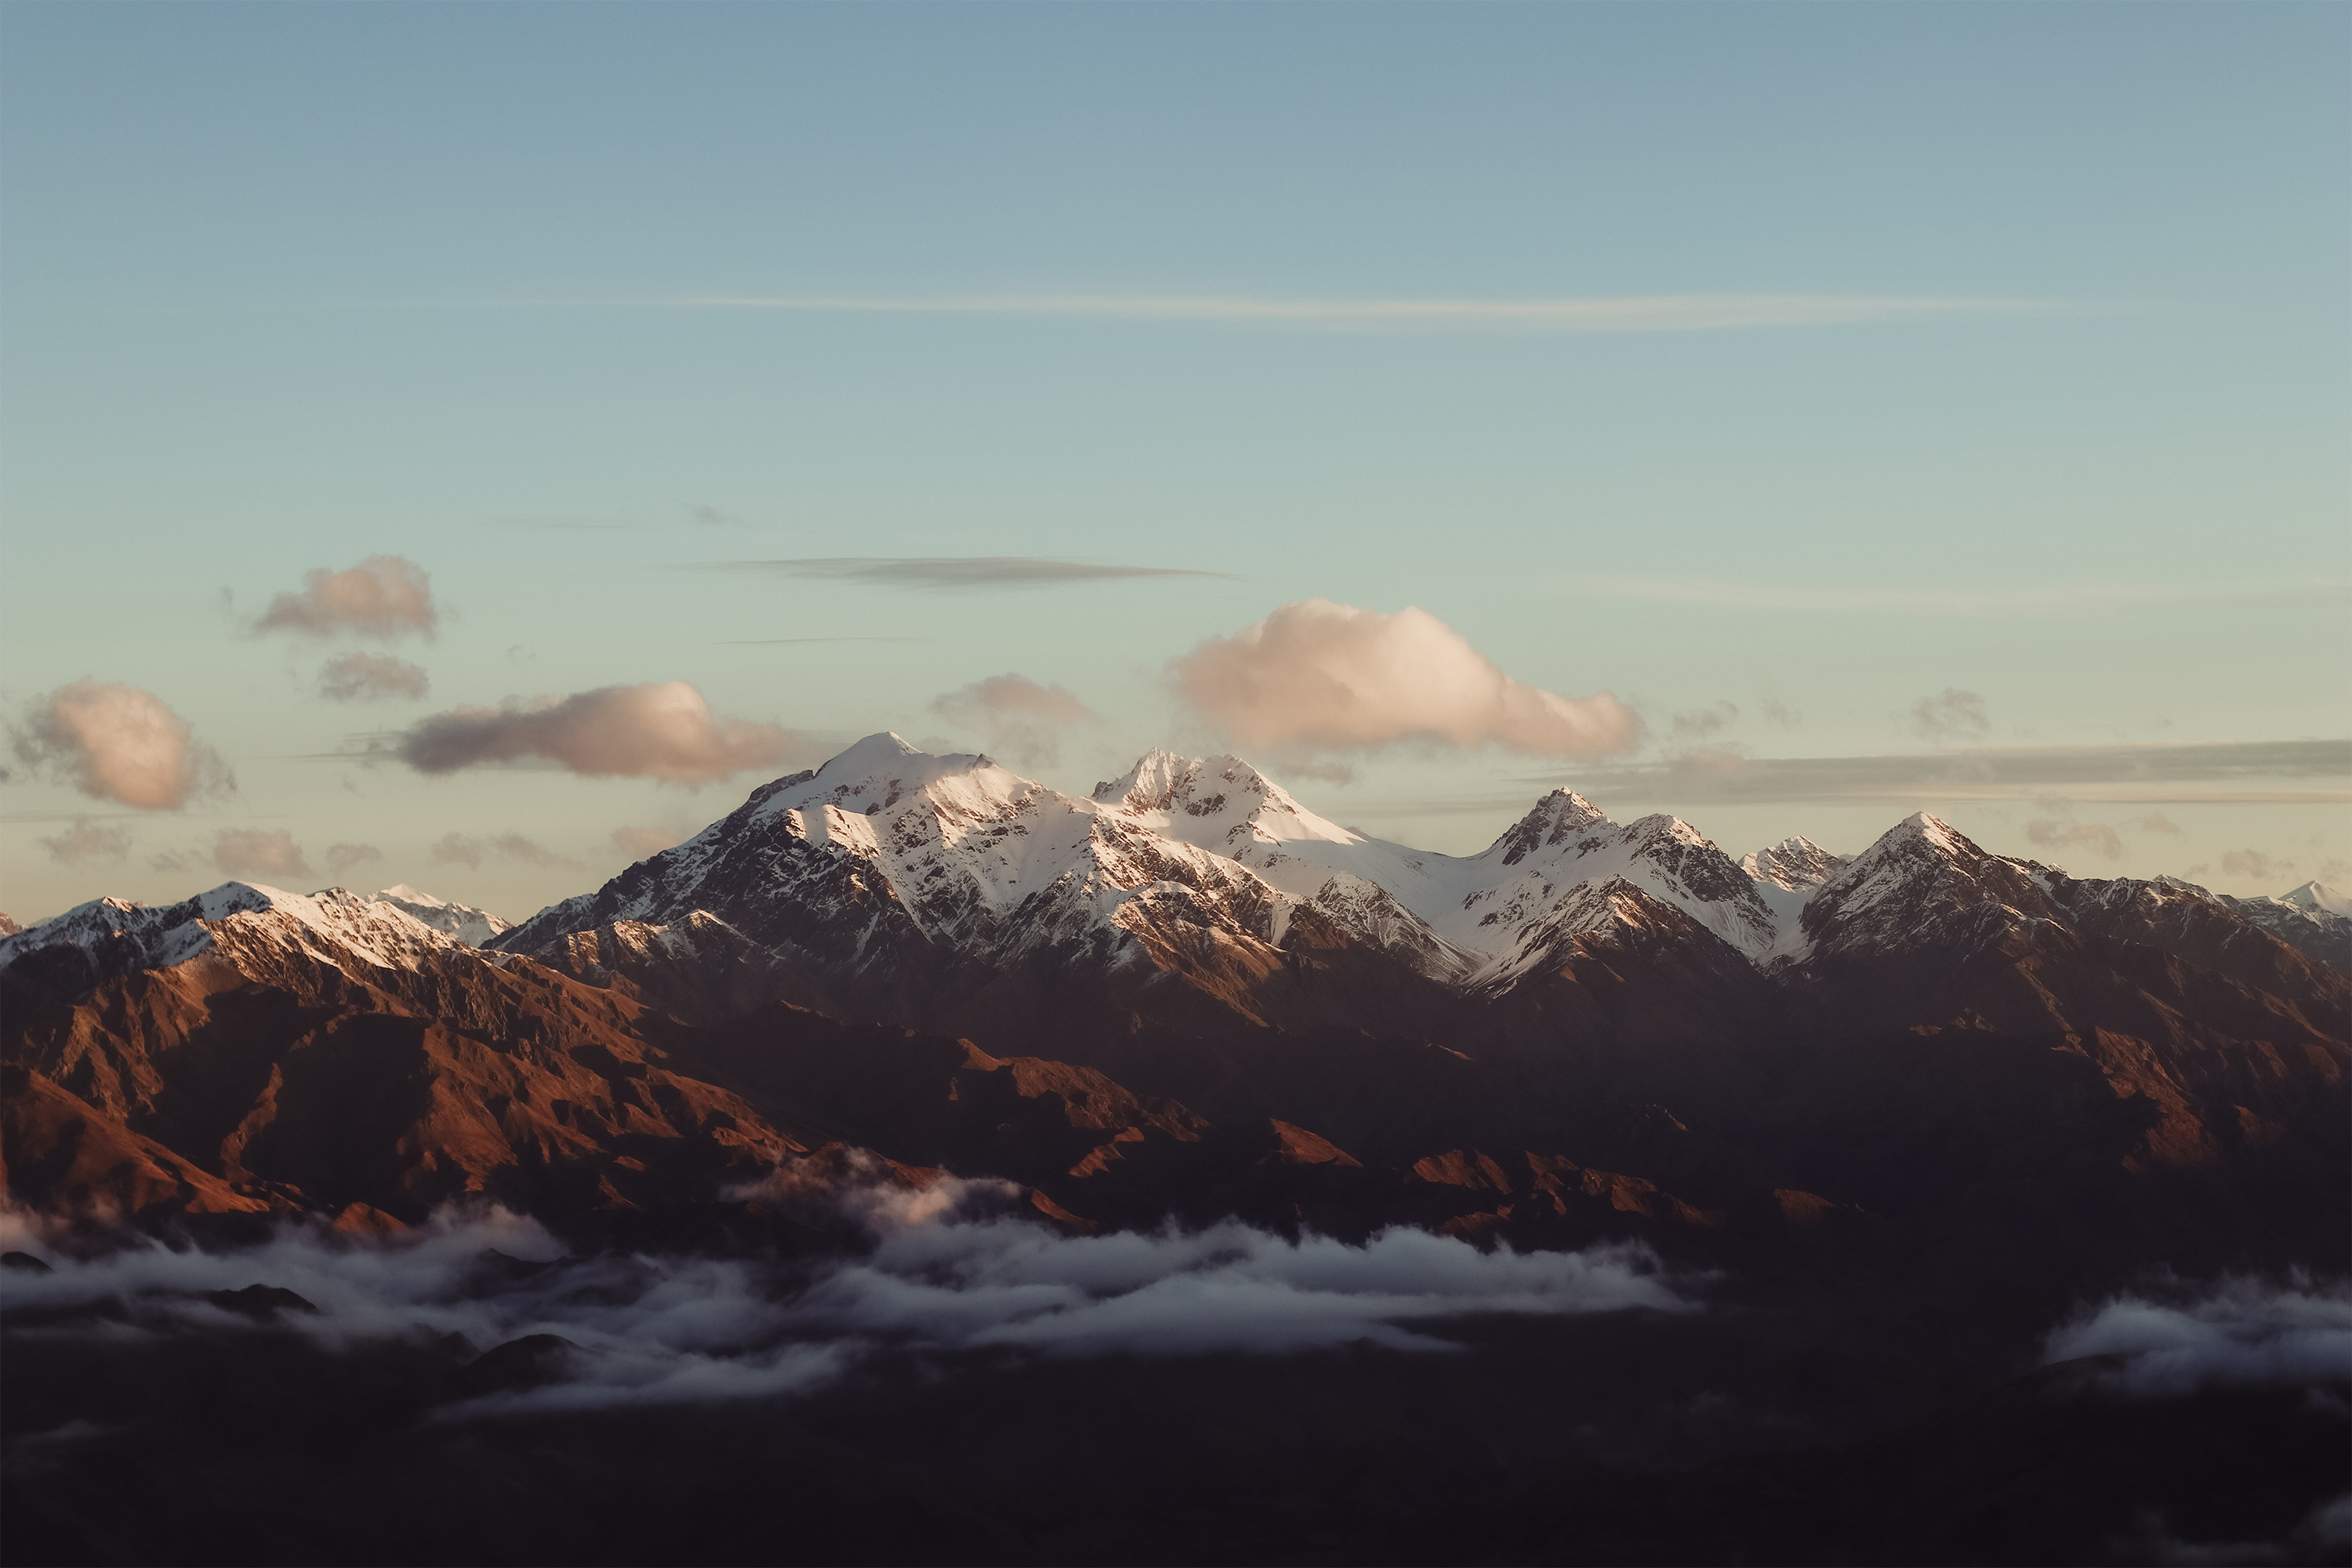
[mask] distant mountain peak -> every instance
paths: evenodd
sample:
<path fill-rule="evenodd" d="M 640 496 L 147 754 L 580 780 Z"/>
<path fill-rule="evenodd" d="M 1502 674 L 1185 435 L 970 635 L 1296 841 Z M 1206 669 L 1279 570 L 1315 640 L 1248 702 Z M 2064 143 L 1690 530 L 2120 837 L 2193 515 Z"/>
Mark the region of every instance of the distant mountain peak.
<path fill-rule="evenodd" d="M 1608 820 L 1601 809 L 1572 789 L 1557 788 L 1542 798 L 1486 852 L 1489 856 L 1499 854 L 1503 865 L 1516 864 L 1539 847 L 1557 845 L 1580 830 Z"/>
<path fill-rule="evenodd" d="M 1751 853 L 1741 859 L 1740 867 L 1752 879 L 1791 892 L 1816 889 L 1850 863 L 1850 858 L 1832 854 L 1802 836 L 1792 836 L 1767 847 Z"/>
<path fill-rule="evenodd" d="M 480 947 L 498 935 L 512 928 L 513 923 L 479 908 L 449 902 L 403 883 L 375 892 L 368 900 L 394 907 L 426 926 L 454 937 L 470 946 Z"/>

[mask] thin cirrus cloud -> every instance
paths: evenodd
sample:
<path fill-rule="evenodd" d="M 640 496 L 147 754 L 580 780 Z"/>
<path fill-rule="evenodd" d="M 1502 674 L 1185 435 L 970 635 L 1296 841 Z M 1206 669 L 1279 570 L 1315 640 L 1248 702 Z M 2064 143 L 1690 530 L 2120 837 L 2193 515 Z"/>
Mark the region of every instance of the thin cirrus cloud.
<path fill-rule="evenodd" d="M 1475 749 L 1491 745 L 1532 756 L 1592 756 L 1630 751 L 1642 738 L 1640 717 L 1610 694 L 1568 698 L 1512 679 L 1439 618 L 1414 606 L 1391 614 L 1316 599 L 1288 603 L 1232 637 L 1207 639 L 1173 662 L 1179 697 L 1191 710 L 1235 743 L 1278 752 L 1344 752 L 1414 741 Z"/>
<path fill-rule="evenodd" d="M 121 683 L 100 683 L 86 678 L 36 698 L 11 730 L 12 752 L 31 771 L 70 785 L 85 795 L 145 810 L 177 810 L 193 801 L 235 789 L 235 780 L 216 752 L 194 740 L 192 725 L 152 693 Z"/>
<path fill-rule="evenodd" d="M 428 574 L 415 563 L 398 556 L 377 555 L 341 573 L 320 568 L 306 574 L 300 592 L 279 592 L 254 624 L 255 633 L 282 631 L 319 637 L 361 635 L 389 638 L 412 634 L 433 637 L 441 614 L 432 596 Z"/>
<path fill-rule="evenodd" d="M 1097 721 L 1098 715 L 1060 685 L 1043 685 L 1011 672 L 984 679 L 934 700 L 930 710 L 955 723 L 978 728 L 987 735 L 987 749 L 1025 763 L 1050 762 L 1057 756 L 1060 734 L 1072 726 Z"/>
<path fill-rule="evenodd" d="M 1055 586 L 1126 580 L 1198 578 L 1236 580 L 1228 574 L 1202 570 L 1088 563 L 1066 559 L 1010 556 L 969 557 L 835 557 L 731 561 L 709 563 L 706 569 L 776 574 L 860 583 L 873 585 L 948 589 Z"/>
<path fill-rule="evenodd" d="M 423 699 L 429 691 L 429 676 L 421 667 L 394 656 L 352 651 L 331 659 L 321 668 L 319 689 L 320 696 L 340 702 Z"/>
<path fill-rule="evenodd" d="M 816 760 L 807 739 L 774 724 L 718 718 L 697 688 L 681 680 L 597 689 L 570 695 L 509 699 L 498 708 L 464 706 L 426 718 L 399 736 L 391 754 L 420 773 L 443 775 L 469 768 L 541 762 L 588 777 L 639 777 L 695 787 L 749 770 L 780 766 L 796 759 Z"/>
<path fill-rule="evenodd" d="M 2314 577 L 2239 583 L 2030 584 L 1988 589 L 1865 585 L 1789 585 L 1716 580 L 1590 577 L 1575 584 L 1580 591 L 1641 601 L 1774 613 L 1886 615 L 1911 616 L 2021 618 L 2250 604 L 2352 598 L 2352 582 Z"/>
<path fill-rule="evenodd" d="M 1953 801 L 2038 801 L 2056 793 L 2074 801 L 2138 805 L 2352 804 L 2352 740 L 2198 744 L 1977 748 L 1936 752 L 1804 758 L 1758 758 L 1726 746 L 1696 748 L 1653 762 L 1591 763 L 1569 776 L 1543 775 L 1529 784 L 1570 784 L 1604 805 L 1819 802 L 1918 806 Z M 2170 819 L 2157 812 L 2138 823 L 2145 832 L 2178 833 Z M 1519 800 L 1515 796 L 1460 804 L 1460 809 L 1487 811 Z"/>
<path fill-rule="evenodd" d="M 1682 331 L 1827 326 L 2042 314 L 2067 308 L 2053 301 L 1963 297 L 1771 294 L 1727 294 L 1498 299 L 1429 298 L 1314 299 L 1251 295 L 1044 294 L 856 295 L 708 295 L 632 300 L 577 301 L 644 307 L 807 313 L 1058 318 L 1175 323 L 1220 323 L 1341 329 L 1428 328 L 1568 333 Z"/>

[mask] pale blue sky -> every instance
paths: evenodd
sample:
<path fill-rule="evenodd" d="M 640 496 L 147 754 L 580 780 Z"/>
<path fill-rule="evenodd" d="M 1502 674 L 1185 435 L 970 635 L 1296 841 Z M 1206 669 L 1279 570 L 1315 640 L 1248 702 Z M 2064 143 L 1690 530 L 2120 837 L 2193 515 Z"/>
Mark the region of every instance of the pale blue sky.
<path fill-rule="evenodd" d="M 438 779 L 317 759 L 453 704 L 646 680 L 691 680 L 724 712 L 842 738 L 880 728 L 977 745 L 927 707 L 938 694 L 1003 670 L 1064 685 L 1108 718 L 1033 772 L 1081 789 L 1146 743 L 1204 744 L 1167 689 L 1168 661 L 1295 598 L 1430 610 L 1516 678 L 1572 696 L 1613 689 L 1651 721 L 1650 757 L 1701 738 L 1773 759 L 1923 752 L 1912 705 L 1949 687 L 1983 696 L 1989 746 L 2271 742 L 2347 735 L 2352 552 L 2352 8 L 2320 5 L 65 6 L 0 9 L 0 599 L 10 709 L 84 675 L 153 690 L 236 768 L 238 794 L 184 814 L 131 814 L 121 863 L 59 862 L 42 845 L 75 816 L 120 811 L 21 775 L 0 791 L 0 909 L 34 916 L 103 891 L 161 899 L 216 880 L 199 861 L 225 826 L 381 847 L 353 881 L 406 880 L 520 913 L 613 870 L 614 826 L 698 826 L 759 780 L 688 791 L 533 772 Z M 2091 873 L 2188 871 L 2231 891 L 2274 890 L 2352 857 L 2340 763 L 2336 776 L 2142 788 L 2185 833 L 2137 832 L 2098 789 L 1937 801 L 1599 799 L 1619 816 L 1678 808 L 1735 853 L 1795 830 L 1850 850 L 1921 804 L 1990 843 Z M 1648 332 L 1016 312 L 786 310 L 680 304 L 710 298 L 1517 300 L 1703 296 L 1980 301 L 1981 308 L 1817 325 Z M 454 620 L 408 656 L 433 677 L 427 701 L 341 707 L 310 694 L 320 649 L 241 635 L 237 621 L 303 575 L 383 552 L 415 560 Z M 1447 850 L 1481 845 L 1570 764 L 1413 750 L 1363 758 L 1353 784 L 1300 786 L 1326 815 Z M 1232 574 L 994 591 L 887 587 L 688 569 L 698 562 L 832 555 L 1048 556 Z M 576 866 L 434 863 L 426 847 L 446 833 L 526 833 Z M 2119 859 L 2032 846 L 2029 820 L 2115 824 Z M 1713 735 L 1675 737 L 1671 721 L 1728 701 L 1741 712 Z M 2231 849 L 2294 863 L 2286 877 L 2223 875 Z M 912 639 L 738 647 L 785 636 Z"/>

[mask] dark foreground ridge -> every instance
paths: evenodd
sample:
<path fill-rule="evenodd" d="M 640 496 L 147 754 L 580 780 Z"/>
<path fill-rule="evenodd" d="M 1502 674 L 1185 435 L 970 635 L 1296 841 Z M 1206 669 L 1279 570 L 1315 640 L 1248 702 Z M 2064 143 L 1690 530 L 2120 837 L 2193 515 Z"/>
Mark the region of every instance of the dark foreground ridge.
<path fill-rule="evenodd" d="M 11 1208 L 0 1280 L 0 1551 L 30 1562 L 2340 1562 L 2351 1552 L 2352 985 L 2331 916 L 2004 859 L 1922 816 L 1848 861 L 1795 841 L 1739 865 L 1671 818 L 1616 826 L 1579 796 L 1552 796 L 1483 856 L 1445 862 L 1330 829 L 1238 763 L 1153 757 L 1079 804 L 971 760 L 865 744 L 855 763 L 771 784 L 703 836 L 475 948 L 386 901 L 230 886 L 168 910 L 95 904 L 0 943 L 0 1142 Z"/>

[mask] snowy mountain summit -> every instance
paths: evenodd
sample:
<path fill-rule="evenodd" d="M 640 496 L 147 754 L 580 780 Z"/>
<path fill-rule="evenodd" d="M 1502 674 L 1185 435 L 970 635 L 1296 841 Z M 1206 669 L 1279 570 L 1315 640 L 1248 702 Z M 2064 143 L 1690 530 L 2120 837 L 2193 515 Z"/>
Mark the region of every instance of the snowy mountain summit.
<path fill-rule="evenodd" d="M 1793 924 L 1788 885 L 1751 875 L 1685 821 L 1662 815 L 1618 825 L 1580 794 L 1555 790 L 1479 854 L 1456 858 L 1368 837 L 1321 817 L 1241 758 L 1150 752 L 1085 797 L 1066 795 L 978 755 L 931 756 L 887 733 L 866 737 L 815 770 L 775 781 L 692 839 L 631 867 L 600 890 L 551 907 L 490 942 L 501 951 L 547 954 L 588 933 L 610 931 L 615 951 L 642 949 L 652 931 L 683 931 L 698 916 L 698 941 L 740 942 L 837 982 L 913 972 L 968 989 L 1017 974 L 1090 975 L 1113 985 L 1171 977 L 1224 996 L 1258 993 L 1313 953 L 1323 966 L 1371 961 L 1449 994 L 1493 994 L 1608 932 L 1682 921 L 1697 926 L 1752 964 L 1771 962 Z M 1786 880 L 1832 866 L 1835 858 L 1783 846 L 1773 853 Z"/>

